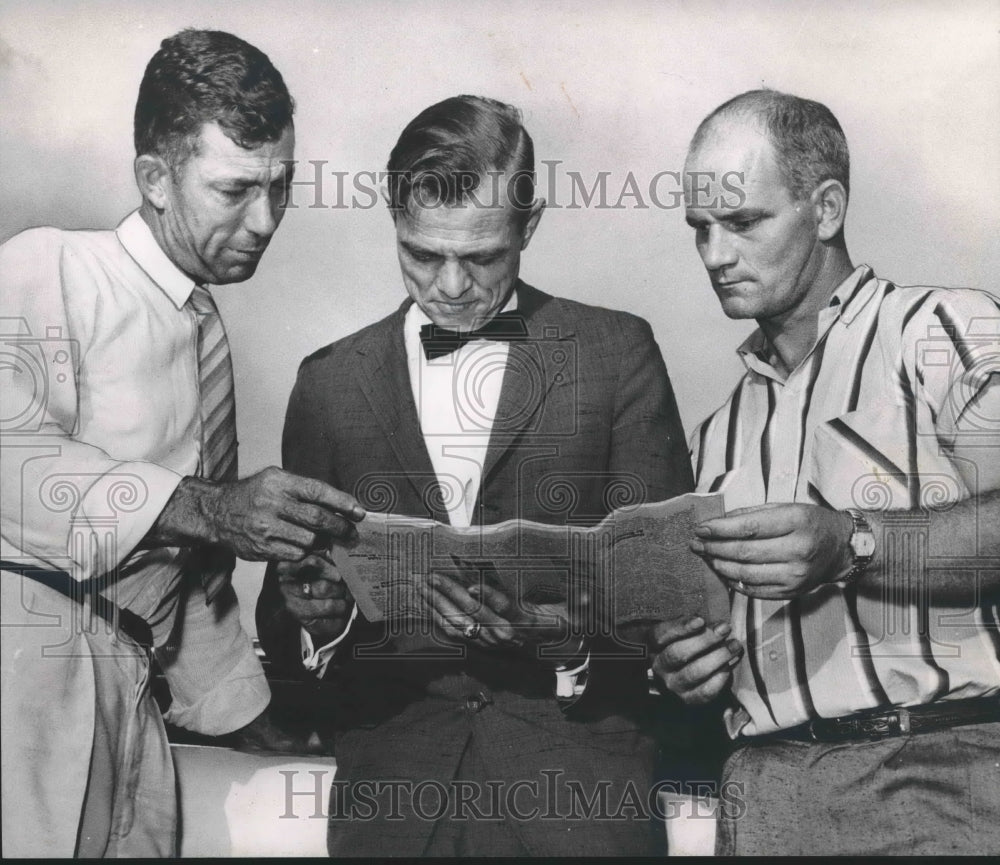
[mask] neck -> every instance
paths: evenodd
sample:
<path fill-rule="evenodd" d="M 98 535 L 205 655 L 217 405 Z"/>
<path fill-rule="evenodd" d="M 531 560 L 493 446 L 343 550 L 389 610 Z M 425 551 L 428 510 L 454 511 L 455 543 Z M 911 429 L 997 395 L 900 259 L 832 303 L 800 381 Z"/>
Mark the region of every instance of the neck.
<path fill-rule="evenodd" d="M 840 245 L 828 249 L 811 287 L 803 302 L 787 312 L 774 318 L 757 320 L 759 325 L 770 347 L 777 371 L 785 378 L 795 370 L 812 349 L 817 339 L 819 314 L 827 307 L 833 294 L 854 269 L 845 246 Z"/>
<path fill-rule="evenodd" d="M 192 279 L 195 283 L 202 284 L 207 280 L 190 272 L 177 258 L 171 251 L 171 246 L 168 241 L 161 213 L 145 199 L 140 206 L 139 211 L 140 216 L 149 228 L 157 244 L 170 261 L 182 272 Z"/>

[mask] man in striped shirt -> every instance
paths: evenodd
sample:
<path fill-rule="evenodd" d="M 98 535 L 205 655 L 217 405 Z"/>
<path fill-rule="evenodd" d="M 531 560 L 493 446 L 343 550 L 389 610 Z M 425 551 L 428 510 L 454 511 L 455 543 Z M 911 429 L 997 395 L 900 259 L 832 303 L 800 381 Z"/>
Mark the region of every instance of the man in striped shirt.
<path fill-rule="evenodd" d="M 722 491 L 729 516 L 699 525 L 691 545 L 732 589 L 731 622 L 673 621 L 658 626 L 655 669 L 668 688 L 690 703 L 720 702 L 734 747 L 724 774 L 718 853 L 973 853 L 1000 849 L 1000 666 L 997 490 L 1000 486 L 1000 307 L 995 297 L 980 291 L 897 286 L 852 263 L 843 236 L 849 189 L 849 158 L 844 134 L 830 110 L 818 103 L 771 91 L 751 91 L 720 106 L 697 128 L 685 167 L 686 214 L 714 290 L 727 317 L 755 319 L 760 327 L 738 348 L 747 371 L 724 405 L 695 431 L 691 446 L 699 491 Z"/>

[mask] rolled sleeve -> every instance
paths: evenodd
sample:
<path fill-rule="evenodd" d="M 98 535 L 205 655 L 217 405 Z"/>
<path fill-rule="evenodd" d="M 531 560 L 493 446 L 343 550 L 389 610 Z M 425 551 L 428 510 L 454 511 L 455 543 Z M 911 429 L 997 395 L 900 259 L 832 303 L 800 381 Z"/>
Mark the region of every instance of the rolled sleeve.
<path fill-rule="evenodd" d="M 227 585 L 210 607 L 199 585 L 191 585 L 184 598 L 183 623 L 175 643 L 156 652 L 174 699 L 164 717 L 168 722 L 180 727 L 207 735 L 223 735 L 241 728 L 256 718 L 270 703 L 270 690 L 260 662 L 247 635 L 241 627 L 238 603 L 232 585 Z"/>

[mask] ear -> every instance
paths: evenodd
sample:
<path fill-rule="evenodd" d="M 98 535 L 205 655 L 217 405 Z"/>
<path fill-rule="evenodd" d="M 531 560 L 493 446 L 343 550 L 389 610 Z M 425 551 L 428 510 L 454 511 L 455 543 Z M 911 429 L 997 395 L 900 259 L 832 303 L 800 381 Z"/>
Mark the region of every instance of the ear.
<path fill-rule="evenodd" d="M 817 222 L 817 235 L 821 241 L 829 241 L 838 236 L 842 230 L 846 216 L 848 196 L 843 184 L 833 179 L 828 179 L 819 185 L 811 195 Z"/>
<path fill-rule="evenodd" d="M 134 167 L 134 174 L 137 185 L 144 199 L 156 209 L 162 211 L 166 207 L 169 196 L 167 189 L 168 185 L 173 183 L 173 178 L 169 167 L 163 157 L 153 154 L 143 154 L 135 158 Z"/>
<path fill-rule="evenodd" d="M 398 211 L 392 207 L 392 202 L 387 179 L 383 177 L 380 187 L 380 194 L 386 205 L 393 222 L 395 224 L 397 220 Z"/>
<path fill-rule="evenodd" d="M 545 199 L 539 198 L 533 202 L 530 213 L 524 228 L 521 249 L 526 249 L 537 227 L 540 220 L 546 204 Z"/>

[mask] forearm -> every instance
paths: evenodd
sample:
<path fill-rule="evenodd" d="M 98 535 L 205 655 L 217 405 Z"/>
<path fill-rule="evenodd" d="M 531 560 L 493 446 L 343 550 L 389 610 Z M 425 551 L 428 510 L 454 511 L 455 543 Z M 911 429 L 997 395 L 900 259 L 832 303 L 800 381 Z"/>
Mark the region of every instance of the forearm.
<path fill-rule="evenodd" d="M 859 589 L 890 591 L 919 586 L 934 593 L 935 599 L 940 601 L 969 599 L 971 588 L 976 587 L 984 595 L 1000 593 L 1000 491 L 991 491 L 955 504 L 945 510 L 909 512 L 866 512 L 876 538 L 876 552 L 859 585 Z M 915 552 L 925 548 L 926 554 L 920 558 Z"/>
<path fill-rule="evenodd" d="M 206 543 L 217 543 L 219 539 L 218 532 L 211 515 L 218 510 L 218 501 L 221 489 L 220 485 L 201 479 L 189 476 L 182 479 L 142 542 L 142 547 L 177 546 L 190 546 Z"/>

